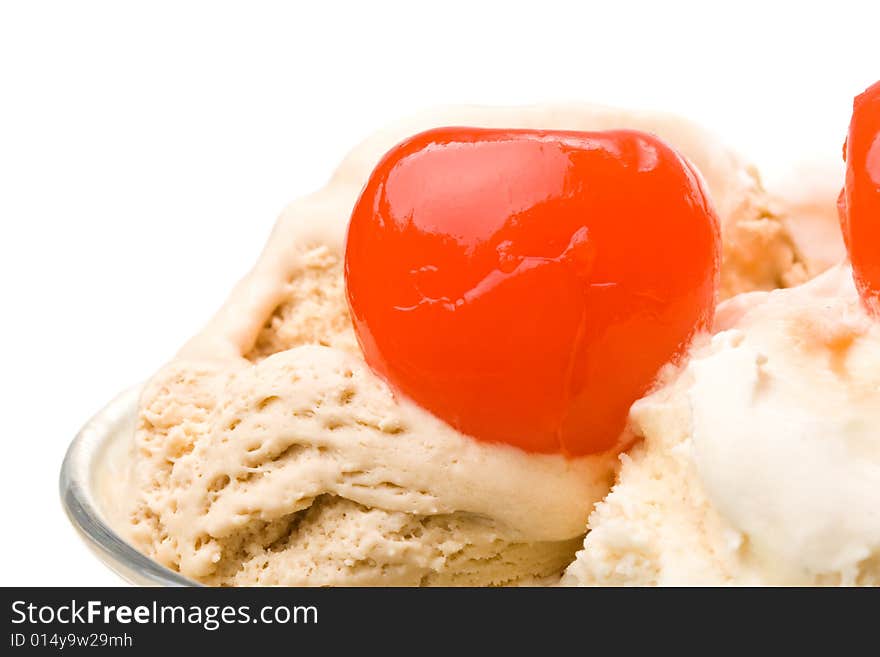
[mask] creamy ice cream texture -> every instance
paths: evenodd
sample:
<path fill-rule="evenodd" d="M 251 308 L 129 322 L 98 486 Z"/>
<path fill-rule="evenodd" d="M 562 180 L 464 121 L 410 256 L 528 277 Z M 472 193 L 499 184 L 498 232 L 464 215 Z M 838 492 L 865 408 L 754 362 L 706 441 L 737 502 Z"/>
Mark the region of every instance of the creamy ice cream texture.
<path fill-rule="evenodd" d="M 566 584 L 609 584 L 880 585 L 880 324 L 868 317 L 859 301 L 849 267 L 840 265 L 799 288 L 741 295 L 720 306 L 716 334 L 695 351 L 688 366 L 665 387 L 635 404 L 630 414 L 635 430 L 645 441 L 624 459 L 615 488 L 593 513 L 584 549 L 565 575 Z"/>
<path fill-rule="evenodd" d="M 722 295 L 799 283 L 811 275 L 811 263 L 804 258 L 752 169 L 694 125 L 673 117 L 589 106 L 549 106 L 520 109 L 450 108 L 404 122 L 371 138 L 350 154 L 324 190 L 292 204 L 281 216 L 257 265 L 238 285 L 215 317 L 149 383 L 142 394 L 132 456 L 128 521 L 121 531 L 148 555 L 187 576 L 212 584 L 390 585 L 535 583 L 559 575 L 581 546 L 590 510 L 609 490 L 618 459 L 611 454 L 568 460 L 559 455 L 533 455 L 505 446 L 480 443 L 457 432 L 407 400 L 398 397 L 368 369 L 354 339 L 344 295 L 342 248 L 349 213 L 372 167 L 386 150 L 411 133 L 438 125 L 594 130 L 631 127 L 656 133 L 684 153 L 704 175 L 721 219 L 724 244 Z M 569 571 L 568 578 L 591 582 L 582 558 Z M 636 454 L 626 461 L 619 489 L 636 459 Z"/>

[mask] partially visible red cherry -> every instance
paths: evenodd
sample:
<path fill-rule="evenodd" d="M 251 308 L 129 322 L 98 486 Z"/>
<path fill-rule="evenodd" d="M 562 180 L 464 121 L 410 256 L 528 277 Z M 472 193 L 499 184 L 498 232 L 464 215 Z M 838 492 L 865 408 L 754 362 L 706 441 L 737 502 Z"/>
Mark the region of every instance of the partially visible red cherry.
<path fill-rule="evenodd" d="M 694 333 L 710 326 L 714 312 L 720 257 L 719 225 L 699 176 L 681 156 L 656 137 L 635 131 L 583 132 L 441 128 L 416 135 L 391 150 L 374 169 L 352 213 L 345 255 L 347 293 L 356 332 L 367 363 L 393 387 L 462 432 L 482 441 L 506 443 L 529 451 L 574 456 L 604 451 L 617 445 L 630 405 L 650 388 L 661 366 L 681 356 Z"/>
<path fill-rule="evenodd" d="M 855 283 L 864 304 L 874 315 L 880 317 L 880 81 L 855 98 L 852 117 L 844 150 L 844 158 L 846 162 L 846 181 L 838 205 L 844 239 L 852 264 Z"/>

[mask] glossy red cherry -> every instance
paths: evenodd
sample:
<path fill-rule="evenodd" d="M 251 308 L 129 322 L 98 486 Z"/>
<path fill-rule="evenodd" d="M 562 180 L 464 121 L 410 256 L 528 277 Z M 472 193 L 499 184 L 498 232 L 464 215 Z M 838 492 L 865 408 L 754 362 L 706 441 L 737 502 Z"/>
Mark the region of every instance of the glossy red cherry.
<path fill-rule="evenodd" d="M 650 388 L 660 367 L 680 354 L 696 330 L 709 327 L 713 316 L 720 257 L 718 223 L 699 176 L 675 151 L 654 136 L 634 131 L 578 132 L 443 128 L 419 134 L 392 149 L 373 171 L 352 213 L 345 255 L 347 294 L 358 338 L 368 364 L 396 389 L 460 431 L 482 441 L 507 443 L 532 452 L 560 452 L 574 456 L 603 451 L 617 444 L 630 405 Z"/>
<path fill-rule="evenodd" d="M 876 315 L 880 317 L 880 81 L 869 88 L 855 99 L 849 131 L 844 150 L 844 157 L 847 163 L 845 187 L 839 200 L 839 210 L 844 238 L 852 263 L 855 282 L 861 297 L 867 308 Z"/>

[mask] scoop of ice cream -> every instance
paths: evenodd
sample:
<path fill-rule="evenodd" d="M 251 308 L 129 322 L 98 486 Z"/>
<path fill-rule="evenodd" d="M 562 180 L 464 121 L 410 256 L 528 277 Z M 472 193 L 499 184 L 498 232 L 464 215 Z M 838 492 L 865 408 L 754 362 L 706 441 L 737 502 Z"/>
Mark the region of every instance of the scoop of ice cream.
<path fill-rule="evenodd" d="M 609 454 L 569 460 L 560 455 L 537 456 L 499 445 L 480 444 L 456 432 L 406 400 L 397 398 L 365 365 L 354 338 L 344 294 L 342 246 L 349 214 L 368 174 L 386 149 L 415 131 L 439 125 L 590 130 L 632 128 L 654 132 L 685 154 L 705 176 L 724 227 L 723 294 L 799 282 L 807 271 L 782 222 L 765 207 L 765 195 L 753 171 L 693 124 L 670 116 L 624 112 L 595 106 L 547 106 L 515 109 L 450 108 L 418 117 L 376 135 L 351 152 L 325 189 L 294 203 L 283 213 L 254 269 L 238 284 L 217 314 L 146 387 L 141 400 L 133 451 L 129 522 L 119 530 L 150 556 L 185 575 L 213 584 L 513 584 L 557 574 L 575 557 L 591 507 L 607 493 L 617 459 Z"/>
<path fill-rule="evenodd" d="M 635 430 L 645 441 L 625 459 L 616 486 L 592 515 L 585 547 L 564 577 L 569 584 L 875 584 L 880 584 L 880 400 L 880 324 L 869 319 L 860 304 L 849 267 L 838 266 L 807 284 L 794 289 L 744 295 L 722 304 L 717 317 L 717 334 L 695 350 L 691 363 L 664 388 L 635 404 L 630 415 Z"/>
<path fill-rule="evenodd" d="M 837 205 L 837 198 L 844 183 L 844 162 L 840 161 L 808 160 L 769 180 L 767 185 L 771 198 L 771 206 L 790 234 L 811 279 L 841 261 L 847 256 L 840 228 Z"/>
<path fill-rule="evenodd" d="M 556 574 L 570 561 L 582 534 L 590 501 L 606 491 L 612 462 L 610 458 L 576 461 L 529 455 L 512 448 L 484 445 L 460 435 L 413 404 L 397 400 L 354 354 L 321 345 L 304 345 L 275 354 L 254 364 L 172 363 L 152 380 L 143 396 L 137 442 L 140 453 L 137 472 L 142 493 L 129 534 L 152 556 L 188 576 L 215 584 L 357 585 L 504 584 Z"/>

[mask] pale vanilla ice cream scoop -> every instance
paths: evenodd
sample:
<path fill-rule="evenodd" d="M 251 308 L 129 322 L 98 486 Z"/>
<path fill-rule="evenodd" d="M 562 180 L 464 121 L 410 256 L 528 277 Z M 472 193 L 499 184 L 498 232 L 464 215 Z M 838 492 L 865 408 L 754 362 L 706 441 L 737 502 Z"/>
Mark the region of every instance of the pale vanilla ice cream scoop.
<path fill-rule="evenodd" d="M 859 301 L 848 265 L 840 265 L 798 288 L 738 296 L 719 307 L 716 335 L 695 350 L 688 366 L 657 392 L 633 405 L 631 423 L 645 441 L 624 458 L 617 485 L 592 515 L 584 549 L 563 578 L 567 584 L 700 585 L 706 584 L 779 585 L 880 585 L 880 323 L 867 315 Z"/>
<path fill-rule="evenodd" d="M 204 330 L 147 384 L 140 401 L 122 533 L 146 554 L 184 575 L 211 584 L 365 585 L 496 584 L 534 583 L 558 576 L 580 549 L 591 508 L 608 492 L 618 460 L 613 453 L 569 460 L 560 455 L 529 454 L 508 446 L 482 443 L 461 434 L 407 400 L 396 396 L 366 365 L 356 343 L 345 300 L 342 261 L 346 225 L 357 196 L 379 158 L 396 143 L 415 132 L 440 125 L 589 130 L 636 128 L 656 133 L 686 155 L 705 177 L 722 221 L 724 239 L 723 294 L 798 283 L 810 272 L 779 216 L 771 211 L 754 171 L 697 127 L 678 118 L 588 106 L 546 106 L 514 109 L 450 108 L 415 118 L 377 135 L 353 151 L 324 190 L 291 205 L 281 216 L 260 259 Z"/>

